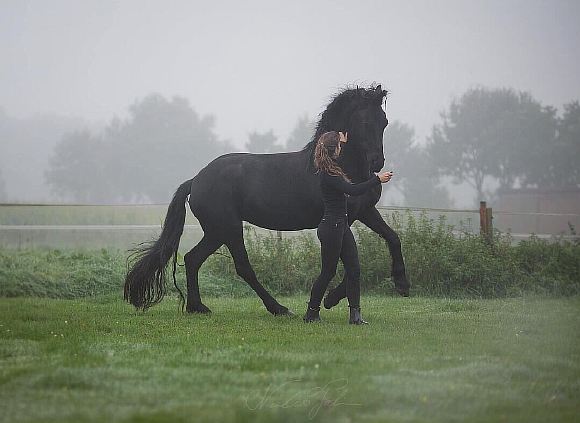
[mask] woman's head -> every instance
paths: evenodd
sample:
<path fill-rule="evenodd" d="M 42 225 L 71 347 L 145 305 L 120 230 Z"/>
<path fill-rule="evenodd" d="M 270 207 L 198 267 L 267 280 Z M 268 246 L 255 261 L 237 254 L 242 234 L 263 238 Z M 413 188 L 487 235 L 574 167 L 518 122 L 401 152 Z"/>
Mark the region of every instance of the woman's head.
<path fill-rule="evenodd" d="M 347 142 L 347 136 L 342 133 L 334 131 L 329 131 L 321 135 L 317 142 L 314 157 L 314 163 L 317 170 L 321 170 L 331 175 L 337 176 L 341 176 L 348 180 L 348 179 L 336 161 L 340 154 L 342 148 L 342 144 Z"/>

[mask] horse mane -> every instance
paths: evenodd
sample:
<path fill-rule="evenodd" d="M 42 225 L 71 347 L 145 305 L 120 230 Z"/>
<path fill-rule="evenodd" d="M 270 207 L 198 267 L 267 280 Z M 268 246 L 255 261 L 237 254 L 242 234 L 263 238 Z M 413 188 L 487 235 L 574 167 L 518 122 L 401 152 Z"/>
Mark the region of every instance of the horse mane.
<path fill-rule="evenodd" d="M 310 141 L 304 147 L 302 151 L 308 152 L 308 156 L 310 159 L 308 163 L 308 168 L 313 170 L 314 166 L 311 158 L 313 157 L 316 144 L 320 136 L 325 132 L 333 130 L 340 131 L 346 128 L 329 127 L 329 122 L 335 122 L 339 116 L 348 111 L 349 113 L 356 109 L 363 104 L 367 104 L 372 101 L 378 101 L 382 102 L 388 92 L 376 89 L 381 86 L 373 83 L 368 88 L 358 87 L 347 87 L 334 96 L 324 111 L 319 115 L 320 117 L 316 125 L 314 133 Z"/>

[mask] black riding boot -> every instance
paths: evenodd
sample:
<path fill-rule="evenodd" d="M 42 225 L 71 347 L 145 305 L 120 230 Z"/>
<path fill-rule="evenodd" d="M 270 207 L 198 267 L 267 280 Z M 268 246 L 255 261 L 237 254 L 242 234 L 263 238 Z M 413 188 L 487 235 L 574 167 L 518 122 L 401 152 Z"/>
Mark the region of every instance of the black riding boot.
<path fill-rule="evenodd" d="M 363 319 L 361 314 L 360 307 L 361 306 L 349 306 L 350 312 L 349 324 L 353 324 L 357 325 L 368 324 L 368 322 Z"/>
<path fill-rule="evenodd" d="M 305 323 L 317 322 L 321 321 L 321 320 L 319 316 L 320 307 L 314 307 L 308 306 L 308 307 L 303 319 Z"/>

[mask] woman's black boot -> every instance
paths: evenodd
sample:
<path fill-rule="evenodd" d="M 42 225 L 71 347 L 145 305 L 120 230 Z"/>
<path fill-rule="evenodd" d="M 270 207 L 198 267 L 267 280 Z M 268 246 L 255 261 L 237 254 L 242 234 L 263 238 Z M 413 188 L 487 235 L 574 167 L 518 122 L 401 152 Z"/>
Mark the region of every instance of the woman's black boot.
<path fill-rule="evenodd" d="M 320 308 L 321 307 L 314 307 L 308 306 L 305 315 L 303 319 L 305 323 L 317 322 L 321 321 L 319 314 Z"/>
<path fill-rule="evenodd" d="M 360 307 L 361 306 L 349 306 L 350 312 L 349 324 L 353 324 L 357 325 L 368 324 L 368 322 L 363 319 L 361 314 Z"/>

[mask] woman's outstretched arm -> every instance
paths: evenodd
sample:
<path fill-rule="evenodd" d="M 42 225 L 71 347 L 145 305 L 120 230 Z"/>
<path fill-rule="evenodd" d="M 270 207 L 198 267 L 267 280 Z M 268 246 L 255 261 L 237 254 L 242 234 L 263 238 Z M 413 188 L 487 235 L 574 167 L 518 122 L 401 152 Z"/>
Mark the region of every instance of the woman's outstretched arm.
<path fill-rule="evenodd" d="M 374 186 L 380 185 L 381 182 L 378 176 L 373 175 L 366 181 L 360 183 L 354 184 L 350 183 L 340 176 L 333 176 L 323 173 L 322 177 L 324 178 L 325 182 L 334 189 L 352 196 L 362 195 Z"/>

